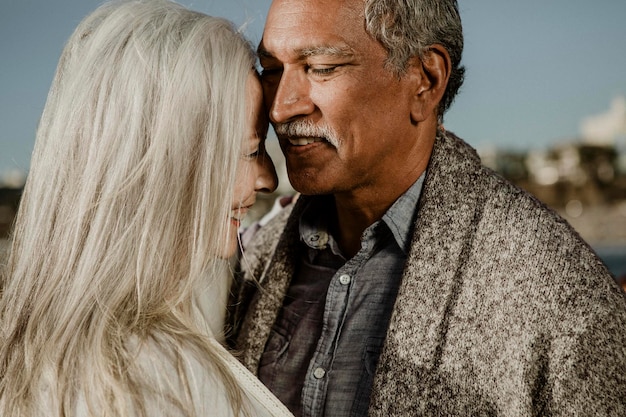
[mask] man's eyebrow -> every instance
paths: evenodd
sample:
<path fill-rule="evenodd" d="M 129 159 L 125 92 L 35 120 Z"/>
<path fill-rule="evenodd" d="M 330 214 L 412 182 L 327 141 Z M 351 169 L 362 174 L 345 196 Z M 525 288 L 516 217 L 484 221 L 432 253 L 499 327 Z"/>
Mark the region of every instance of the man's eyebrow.
<path fill-rule="evenodd" d="M 327 56 L 341 58 L 349 58 L 354 56 L 353 49 L 346 45 L 317 45 L 319 46 L 314 46 L 297 49 L 292 52 L 300 59 L 317 56 Z M 260 46 L 257 51 L 258 58 L 274 59 L 275 57 L 271 52 Z"/>
<path fill-rule="evenodd" d="M 299 52 L 299 56 L 303 58 L 307 57 L 318 56 L 330 56 L 344 58 L 348 57 L 352 57 L 354 53 L 352 49 L 346 45 L 319 45 L 321 46 L 316 46 L 304 48 L 298 51 Z"/>

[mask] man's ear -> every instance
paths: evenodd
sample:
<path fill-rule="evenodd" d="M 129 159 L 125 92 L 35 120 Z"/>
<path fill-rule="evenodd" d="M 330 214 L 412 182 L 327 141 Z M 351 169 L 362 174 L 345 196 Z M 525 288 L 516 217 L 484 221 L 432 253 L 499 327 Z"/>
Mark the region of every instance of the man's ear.
<path fill-rule="evenodd" d="M 436 44 L 430 46 L 428 50 L 424 53 L 422 59 L 416 57 L 410 58 L 407 70 L 407 76 L 411 77 L 413 92 L 411 108 L 411 119 L 412 123 L 416 124 L 423 121 L 432 116 L 436 119 L 438 115 L 438 107 L 447 86 L 451 70 L 451 59 L 446 49 L 442 45 Z"/>

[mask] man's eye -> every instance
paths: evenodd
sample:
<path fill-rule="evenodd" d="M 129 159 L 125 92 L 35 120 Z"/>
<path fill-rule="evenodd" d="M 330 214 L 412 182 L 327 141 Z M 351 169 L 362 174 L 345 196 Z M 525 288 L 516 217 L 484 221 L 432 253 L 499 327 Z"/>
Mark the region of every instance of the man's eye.
<path fill-rule="evenodd" d="M 339 67 L 337 66 L 322 66 L 318 67 L 310 67 L 308 68 L 308 72 L 314 75 L 319 76 L 326 76 L 331 74 Z"/>

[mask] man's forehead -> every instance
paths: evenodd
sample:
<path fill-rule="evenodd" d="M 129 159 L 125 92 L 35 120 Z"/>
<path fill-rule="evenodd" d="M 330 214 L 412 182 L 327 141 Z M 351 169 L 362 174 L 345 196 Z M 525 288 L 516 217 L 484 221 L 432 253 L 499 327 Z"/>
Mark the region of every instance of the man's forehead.
<path fill-rule="evenodd" d="M 365 7 L 366 0 L 272 0 L 270 4 L 270 13 L 274 10 L 280 7 L 284 8 L 286 10 L 292 11 L 296 13 L 300 12 L 305 8 L 309 8 L 308 6 L 315 8 L 320 12 L 324 14 L 324 10 L 328 10 L 329 8 L 346 6 L 352 8 L 360 6 Z"/>
<path fill-rule="evenodd" d="M 365 26 L 363 0 L 274 0 L 269 11 L 262 40 L 257 51 L 260 58 L 265 60 L 278 59 L 282 61 L 293 60 L 303 60 L 310 57 L 321 56 L 339 58 L 348 58 L 357 55 L 366 35 Z"/>
<path fill-rule="evenodd" d="M 283 34 L 298 32 L 304 36 L 312 36 L 321 30 L 328 31 L 337 26 L 341 27 L 365 24 L 364 7 L 364 0 L 274 0 L 269 9 L 263 33 L 273 37 Z"/>

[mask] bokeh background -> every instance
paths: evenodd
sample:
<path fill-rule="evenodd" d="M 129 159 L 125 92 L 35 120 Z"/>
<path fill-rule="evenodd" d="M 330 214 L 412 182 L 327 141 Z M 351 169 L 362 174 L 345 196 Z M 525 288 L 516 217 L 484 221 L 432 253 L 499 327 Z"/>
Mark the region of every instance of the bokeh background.
<path fill-rule="evenodd" d="M 611 265 L 616 275 L 626 274 L 626 98 L 626 0 L 526 0 L 522 2 L 495 0 L 460 0 L 466 44 L 463 61 L 467 69 L 464 87 L 445 120 L 445 126 L 476 147 L 487 164 L 535 194 L 566 217 Z M 81 19 L 100 4 L 100 0 L 0 0 L 0 190 L 0 235 L 5 234 L 19 199 L 19 191 L 27 174 L 38 120 L 64 43 Z M 182 0 L 178 2 L 193 9 L 231 19 L 256 45 L 260 40 L 270 0 Z M 275 141 L 270 138 L 270 146 L 283 177 L 284 173 Z M 290 192 L 288 182 L 284 177 L 279 192 Z"/>

